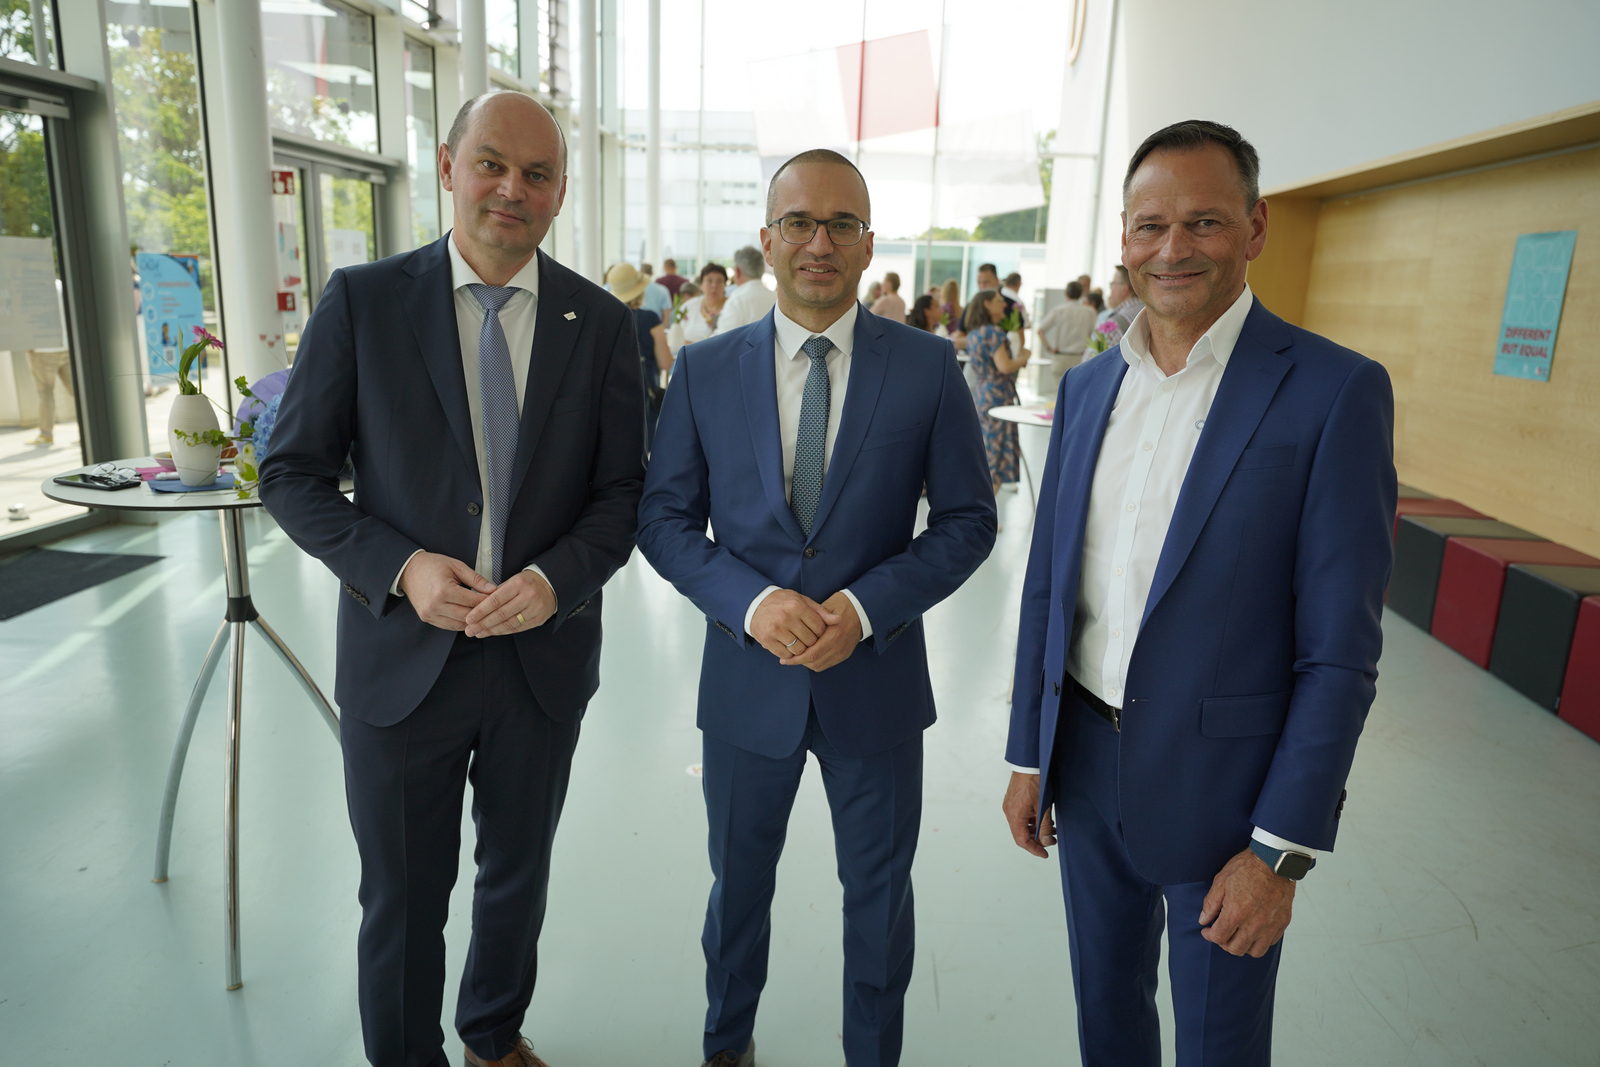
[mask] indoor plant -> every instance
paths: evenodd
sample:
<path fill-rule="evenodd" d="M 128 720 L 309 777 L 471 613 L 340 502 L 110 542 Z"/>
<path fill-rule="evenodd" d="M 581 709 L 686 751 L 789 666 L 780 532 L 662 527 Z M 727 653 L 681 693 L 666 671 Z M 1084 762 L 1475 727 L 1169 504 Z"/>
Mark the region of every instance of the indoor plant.
<path fill-rule="evenodd" d="M 176 469 L 183 484 L 190 487 L 210 484 L 216 478 L 220 456 L 228 438 L 221 430 L 211 402 L 188 377 L 199 357 L 209 348 L 223 349 L 223 343 L 201 327 L 195 326 L 195 341 L 184 349 L 178 365 L 179 393 L 175 398 L 169 415 L 168 440 Z"/>

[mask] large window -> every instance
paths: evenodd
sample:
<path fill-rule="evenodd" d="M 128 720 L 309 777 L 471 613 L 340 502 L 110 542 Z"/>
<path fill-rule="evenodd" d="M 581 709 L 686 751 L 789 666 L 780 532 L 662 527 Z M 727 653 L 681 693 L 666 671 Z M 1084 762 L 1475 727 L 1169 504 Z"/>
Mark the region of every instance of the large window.
<path fill-rule="evenodd" d="M 417 247 L 435 240 L 440 236 L 440 185 L 437 174 L 437 155 L 439 139 L 434 86 L 434 50 L 407 37 L 404 45 L 407 152 L 413 242 Z"/>
<path fill-rule="evenodd" d="M 375 153 L 378 149 L 373 23 L 371 17 L 339 5 L 333 0 L 262 0 L 262 19 L 267 75 L 270 120 L 275 128 Z"/>
<path fill-rule="evenodd" d="M 46 15 L 53 5 L 46 0 L 0 0 L 0 57 L 55 68 L 55 45 L 52 20 Z"/>
<path fill-rule="evenodd" d="M 486 32 L 490 64 L 517 78 L 521 77 L 519 50 L 519 0 L 485 0 Z"/>

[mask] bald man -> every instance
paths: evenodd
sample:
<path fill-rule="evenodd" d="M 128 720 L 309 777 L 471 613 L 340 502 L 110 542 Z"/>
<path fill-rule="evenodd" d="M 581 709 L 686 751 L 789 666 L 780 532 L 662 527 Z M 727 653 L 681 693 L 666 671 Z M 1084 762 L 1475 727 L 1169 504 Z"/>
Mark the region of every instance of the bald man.
<path fill-rule="evenodd" d="M 471 780 L 477 839 L 472 931 L 455 1014 L 468 1065 L 545 1067 L 520 1029 L 534 990 L 551 852 L 583 711 L 598 685 L 602 586 L 630 555 L 643 473 L 643 392 L 632 315 L 609 294 L 537 252 L 565 194 L 566 143 L 552 116 L 526 95 L 494 92 L 463 105 L 438 156 L 439 175 L 453 199 L 454 229 L 438 242 L 386 260 L 335 272 L 307 325 L 261 477 L 262 499 L 287 533 L 341 579 L 336 696 L 341 709 L 348 806 L 362 863 L 359 998 L 367 1057 L 375 1067 L 446 1067 L 441 1017 L 448 899 L 457 874 L 464 782 Z M 340 494 L 337 477 L 348 456 L 355 466 L 355 499 Z"/>

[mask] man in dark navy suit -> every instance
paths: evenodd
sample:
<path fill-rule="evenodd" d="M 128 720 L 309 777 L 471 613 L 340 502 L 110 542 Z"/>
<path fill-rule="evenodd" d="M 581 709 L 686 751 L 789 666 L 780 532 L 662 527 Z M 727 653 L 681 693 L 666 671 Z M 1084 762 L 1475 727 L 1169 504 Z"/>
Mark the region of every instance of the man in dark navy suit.
<path fill-rule="evenodd" d="M 766 972 L 775 871 L 808 751 L 818 759 L 833 818 L 845 916 L 843 1049 L 851 1067 L 898 1064 L 913 949 L 911 870 L 921 817 L 922 733 L 935 719 L 920 616 L 959 587 L 990 553 L 997 519 L 976 412 L 948 341 L 868 313 L 855 298 L 872 250 L 868 189 L 856 168 L 837 153 L 817 149 L 786 162 L 771 180 L 762 248 L 777 278 L 777 307 L 755 323 L 695 344 L 682 359 L 665 398 L 640 515 L 640 551 L 708 617 L 698 700 L 713 886 L 703 934 L 709 998 L 702 1051 L 711 1067 L 746 1067 L 754 1061 L 753 1026 Z M 924 484 L 928 503 L 927 529 L 913 536 Z"/>
<path fill-rule="evenodd" d="M 541 1065 L 520 1030 L 534 988 L 551 850 L 584 708 L 598 686 L 602 585 L 630 556 L 643 474 L 643 391 L 631 314 L 609 295 L 537 251 L 564 199 L 566 149 L 556 121 L 528 96 L 495 92 L 463 106 L 439 155 L 440 176 L 454 203 L 453 232 L 413 252 L 334 273 L 305 331 L 261 478 L 263 501 L 289 535 L 341 579 L 336 696 L 341 709 L 348 806 L 362 862 L 359 997 L 367 1056 L 376 1067 L 445 1067 L 441 1014 L 448 898 L 457 873 L 463 784 L 471 779 L 477 836 L 472 935 L 455 1016 L 468 1064 Z M 348 456 L 354 467 L 354 501 L 339 494 L 338 475 Z"/>
<path fill-rule="evenodd" d="M 1157 1067 L 1161 1048 L 1154 1000 L 1162 927 L 1166 927 L 1179 1064 L 1249 1067 L 1270 1063 L 1274 981 L 1297 882 L 1333 844 L 1351 762 L 1374 692 L 1396 499 L 1391 385 L 1383 366 L 1279 319 L 1254 299 L 1245 271 L 1266 245 L 1267 205 L 1257 191 L 1257 153 L 1234 129 L 1194 120 L 1152 134 L 1132 158 L 1124 187 L 1123 259 L 1143 307 L 1116 348 L 1067 372 L 1060 385 L 1023 596 L 1008 758 L 1014 769 L 1003 806 L 1016 844 L 1041 858 L 1059 834 L 1081 1052 L 1087 1067 Z"/>

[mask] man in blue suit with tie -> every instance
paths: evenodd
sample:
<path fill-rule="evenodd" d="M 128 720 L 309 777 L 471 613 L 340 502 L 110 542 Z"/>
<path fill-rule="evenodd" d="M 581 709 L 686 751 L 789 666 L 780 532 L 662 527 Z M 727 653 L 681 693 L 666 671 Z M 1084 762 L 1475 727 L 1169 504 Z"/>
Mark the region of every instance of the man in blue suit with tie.
<path fill-rule="evenodd" d="M 1274 984 L 1296 884 L 1333 843 L 1355 747 L 1374 694 L 1396 498 L 1391 387 L 1383 366 L 1276 318 L 1249 291 L 1245 271 L 1267 240 L 1267 203 L 1259 197 L 1257 153 L 1234 129 L 1192 120 L 1156 132 L 1134 154 L 1125 179 L 1123 257 L 1135 292 L 1145 305 L 1118 346 L 1062 378 L 1024 588 L 1007 761 L 1015 768 L 1003 805 L 1016 844 L 1039 857 L 1059 838 L 1083 1063 L 1091 1067 L 1155 1067 L 1161 1062 L 1155 995 L 1162 928 L 1166 927 L 1179 1064 L 1249 1067 L 1270 1063 Z"/>
<path fill-rule="evenodd" d="M 551 855 L 582 715 L 599 682 L 601 587 L 630 555 L 643 474 L 644 397 L 632 316 L 616 299 L 537 251 L 564 199 L 567 149 L 555 119 L 529 97 L 505 91 L 466 102 L 438 156 L 441 180 L 453 199 L 454 227 L 443 239 L 408 253 L 334 273 L 306 328 L 261 475 L 262 500 L 287 533 L 342 580 L 336 669 L 348 806 L 361 861 L 358 993 L 367 1057 L 377 1067 L 447 1067 L 441 1026 L 448 899 L 457 874 L 463 788 L 471 780 L 477 837 L 472 932 L 454 1018 L 471 1066 L 544 1067 L 520 1029 L 534 990 Z M 339 474 L 348 456 L 354 470 L 354 499 L 339 493 Z"/>
<path fill-rule="evenodd" d="M 995 508 L 976 412 L 948 341 L 870 314 L 856 300 L 861 275 L 871 259 L 870 205 L 865 180 L 845 157 L 816 149 L 787 161 L 771 179 L 762 244 L 778 284 L 777 307 L 758 322 L 694 345 L 680 361 L 664 402 L 640 511 L 639 548 L 655 567 L 708 618 L 698 701 L 713 885 L 703 931 L 709 999 L 702 1051 L 710 1067 L 751 1067 L 755 1014 L 766 976 L 776 866 L 808 752 L 818 759 L 833 818 L 845 919 L 843 1048 L 849 1067 L 888 1067 L 900 1061 L 904 996 L 913 966 L 913 910 L 910 874 L 920 822 L 923 732 L 935 719 L 920 616 L 959 587 L 990 553 L 996 532 Z M 928 503 L 927 529 L 913 536 L 924 485 Z"/>

